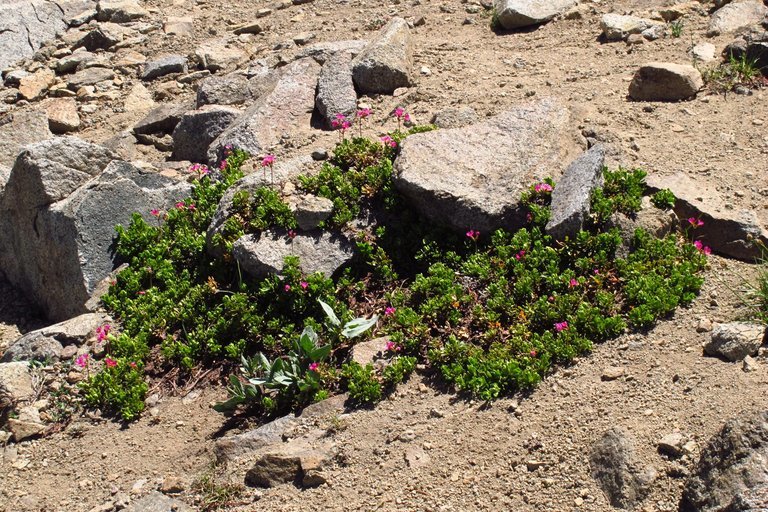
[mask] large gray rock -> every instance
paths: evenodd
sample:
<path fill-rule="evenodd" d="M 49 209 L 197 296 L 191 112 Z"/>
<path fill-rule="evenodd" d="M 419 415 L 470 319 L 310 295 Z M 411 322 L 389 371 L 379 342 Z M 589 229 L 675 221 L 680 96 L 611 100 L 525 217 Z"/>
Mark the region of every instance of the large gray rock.
<path fill-rule="evenodd" d="M 344 235 L 325 232 L 301 233 L 291 239 L 285 235 L 281 236 L 266 232 L 259 235 L 246 235 L 235 242 L 233 246 L 233 255 L 244 272 L 256 277 L 263 277 L 273 273 L 281 274 L 286 256 L 295 256 L 299 258 L 299 266 L 305 274 L 319 272 L 330 278 L 340 268 L 349 262 L 354 255 L 353 246 Z"/>
<path fill-rule="evenodd" d="M 413 47 L 407 22 L 403 19 L 395 17 L 383 27 L 377 36 L 352 62 L 352 72 L 354 82 L 359 92 L 366 94 L 391 94 L 396 88 L 412 86 L 413 78 Z"/>
<path fill-rule="evenodd" d="M 452 107 L 440 111 L 434 114 L 431 123 L 440 128 L 459 128 L 478 122 L 478 117 L 477 113 L 472 107 L 452 108 Z"/>
<path fill-rule="evenodd" d="M 311 114 L 314 108 L 314 98 L 320 67 L 313 59 L 305 58 L 293 62 L 284 67 L 281 74 L 274 87 L 270 92 L 262 96 L 223 132 L 208 149 L 208 159 L 213 165 L 221 159 L 225 146 L 230 145 L 254 155 L 262 153 L 268 148 L 278 143 L 281 138 L 295 136 L 310 128 Z"/>
<path fill-rule="evenodd" d="M 714 36 L 724 33 L 730 33 L 746 27 L 759 24 L 768 14 L 768 7 L 760 0 L 737 0 L 726 5 L 717 10 L 712 16 L 708 28 L 707 35 Z"/>
<path fill-rule="evenodd" d="M 528 187 L 544 177 L 559 174 L 575 154 L 575 145 L 568 133 L 569 111 L 553 99 L 545 99 L 521 105 L 480 123 L 461 128 L 434 131 L 410 136 L 401 144 L 401 152 L 395 162 L 396 186 L 422 214 L 436 222 L 458 230 L 476 229 L 488 233 L 498 228 L 515 229 L 524 225 L 526 213 L 520 202 L 521 193 Z"/>
<path fill-rule="evenodd" d="M 590 212 L 590 204 L 592 192 L 603 184 L 603 174 L 605 155 L 605 148 L 601 145 L 596 145 L 572 162 L 566 170 L 552 193 L 551 208 L 551 217 L 546 226 L 546 232 L 558 240 L 563 240 L 567 237 L 574 237 L 582 228 Z"/>
<path fill-rule="evenodd" d="M 153 492 L 134 502 L 124 509 L 125 512 L 194 512 L 194 509 L 178 499 L 169 497 L 157 491 Z"/>
<path fill-rule="evenodd" d="M 57 362 L 65 345 L 81 345 L 89 335 L 99 327 L 110 321 L 110 317 L 103 313 L 87 313 L 71 319 L 26 334 L 15 341 L 9 346 L 2 358 L 3 362 L 32 360 Z"/>
<path fill-rule="evenodd" d="M 765 508 L 744 508 L 748 503 L 757 501 L 761 495 L 766 498 L 765 488 L 768 484 L 768 412 L 763 411 L 756 414 L 741 418 L 729 420 L 702 450 L 700 458 L 693 474 L 686 483 L 680 507 L 680 512 L 720 512 L 725 510 L 732 512 L 749 510 L 764 511 Z"/>
<path fill-rule="evenodd" d="M 335 115 L 340 113 L 348 117 L 355 114 L 357 107 L 357 96 L 352 78 L 351 63 L 351 55 L 347 53 L 337 53 L 326 61 L 321 71 L 318 82 L 315 104 L 327 127 L 330 127 Z"/>
<path fill-rule="evenodd" d="M 140 212 L 149 220 L 150 208 L 170 208 L 178 199 L 188 196 L 190 186 L 114 159 L 113 153 L 102 147 L 71 137 L 63 137 L 31 145 L 17 158 L 0 204 L 0 268 L 9 280 L 38 304 L 52 320 L 62 320 L 85 312 L 84 305 L 97 283 L 111 271 L 115 264 L 115 224 L 128 225 L 133 212 Z"/>
<path fill-rule="evenodd" d="M 65 0 L 57 2 L 42 0 L 6 0 L 0 4 L 0 69 L 5 69 L 15 62 L 24 58 L 32 56 L 46 41 L 53 39 L 67 28 L 66 19 L 71 7 L 80 8 L 85 2 L 79 1 L 74 2 Z"/>
<path fill-rule="evenodd" d="M 657 22 L 652 20 L 626 15 L 621 15 L 613 13 L 609 13 L 602 16 L 600 24 L 604 38 L 608 41 L 620 41 L 626 39 L 629 35 L 642 33 L 649 29 L 659 26 L 663 26 L 663 23 Z"/>
<path fill-rule="evenodd" d="M 177 126 L 185 112 L 189 111 L 192 106 L 175 104 L 164 104 L 152 110 L 140 121 L 133 127 L 133 132 L 138 135 L 161 134 L 171 134 Z"/>
<path fill-rule="evenodd" d="M 724 358 L 730 361 L 739 361 L 748 356 L 753 356 L 757 354 L 758 350 L 763 344 L 766 330 L 764 325 L 756 323 L 742 322 L 733 322 L 716 325 L 712 332 L 710 341 L 704 347 L 705 352 L 710 355 Z"/>
<path fill-rule="evenodd" d="M 237 109 L 232 107 L 216 105 L 206 105 L 199 109 L 184 114 L 173 132 L 173 158 L 180 160 L 188 160 L 194 162 L 205 162 L 207 158 L 207 147 L 242 113 Z"/>
<path fill-rule="evenodd" d="M 498 21 L 502 28 L 510 30 L 536 25 L 549 21 L 559 15 L 564 13 L 577 4 L 576 0 L 495 0 L 494 5 L 495 10 Z"/>
<path fill-rule="evenodd" d="M 198 109 L 204 105 L 239 105 L 253 98 L 252 92 L 249 86 L 249 81 L 245 76 L 238 74 L 231 74 L 226 76 L 213 76 L 206 78 L 200 82 L 197 93 L 196 102 Z"/>
<path fill-rule="evenodd" d="M 641 468 L 636 459 L 635 444 L 629 433 L 621 427 L 614 427 L 606 432 L 595 444 L 590 455 L 590 465 L 593 476 L 613 507 L 631 509 L 648 495 L 651 483 L 655 480 L 656 474 L 654 468 Z"/>
<path fill-rule="evenodd" d="M 694 98 L 700 89 L 705 85 L 700 71 L 692 66 L 669 63 L 652 62 L 641 66 L 635 74 L 629 88 L 629 95 L 632 99 L 642 101 L 676 101 Z"/>
<path fill-rule="evenodd" d="M 652 175 L 648 177 L 647 183 L 652 191 L 669 188 L 677 198 L 674 210 L 686 228 L 690 228 L 686 220 L 692 217 L 703 221 L 704 225 L 695 229 L 692 235 L 714 251 L 732 257 L 748 261 L 753 261 L 762 256 L 760 244 L 768 244 L 768 231 L 763 227 L 753 211 L 747 210 L 734 210 L 725 206 L 727 202 L 715 188 L 691 178 L 682 171 L 671 176 L 663 177 Z"/>
<path fill-rule="evenodd" d="M 11 167 L 24 146 L 54 137 L 49 128 L 48 118 L 45 113 L 33 111 L 31 112 L 15 112 L 9 115 L 11 121 L 0 125 L 0 167 Z"/>

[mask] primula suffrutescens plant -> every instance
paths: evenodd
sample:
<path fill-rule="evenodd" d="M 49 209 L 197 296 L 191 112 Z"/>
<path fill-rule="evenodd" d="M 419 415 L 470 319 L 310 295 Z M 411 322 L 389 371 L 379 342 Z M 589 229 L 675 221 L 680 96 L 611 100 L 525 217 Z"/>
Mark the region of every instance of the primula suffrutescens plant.
<path fill-rule="evenodd" d="M 256 279 L 241 274 L 230 247 L 241 235 L 269 230 L 290 242 L 300 230 L 277 185 L 235 194 L 230 217 L 216 237 L 205 237 L 220 198 L 242 174 L 240 167 L 249 156 L 231 148 L 224 163 L 214 171 L 198 169 L 192 196 L 166 212 L 156 208 L 147 220 L 137 214 L 128 228 L 118 228 L 118 254 L 131 265 L 118 275 L 104 302 L 122 325 L 110 334 L 109 358 L 116 364 L 90 376 L 86 386 L 89 402 L 130 418 L 138 414 L 145 387 L 142 371 L 154 377 L 176 367 L 183 379 L 199 366 L 242 367 L 229 380 L 230 399 L 216 407 L 225 412 L 244 406 L 249 410 L 273 415 L 348 390 L 352 403 L 373 404 L 419 366 L 456 388 L 489 400 L 536 385 L 556 364 L 567 364 L 598 342 L 632 329 L 641 329 L 693 300 L 700 287 L 708 250 L 695 235 L 698 224 L 660 240 L 639 229 L 630 240 L 623 240 L 612 219 L 616 216 L 634 217 L 647 193 L 642 170 L 605 171 L 605 185 L 593 194 L 591 216 L 582 232 L 560 243 L 545 234 L 555 182 L 549 179 L 531 185 L 522 197 L 528 223 L 517 231 L 479 232 L 474 225 L 454 234 L 434 225 L 414 211 L 393 186 L 393 161 L 406 137 L 435 127 L 401 128 L 407 114 L 401 108 L 392 113 L 399 129 L 374 140 L 346 135 L 352 121 L 337 119 L 341 140 L 318 174 L 297 178 L 298 191 L 331 199 L 334 211 L 320 228 L 334 232 L 343 230 L 356 241 L 357 255 L 349 267 L 331 277 L 303 274 L 297 257 L 287 257 L 282 274 Z M 388 336 L 382 364 L 361 365 L 349 359 L 354 342 L 370 332 Z M 674 207 L 674 196 L 665 192 L 655 194 L 651 203 L 664 209 Z M 371 112 L 356 115 L 360 135 Z M 261 165 L 271 170 L 276 158 L 267 154 Z"/>

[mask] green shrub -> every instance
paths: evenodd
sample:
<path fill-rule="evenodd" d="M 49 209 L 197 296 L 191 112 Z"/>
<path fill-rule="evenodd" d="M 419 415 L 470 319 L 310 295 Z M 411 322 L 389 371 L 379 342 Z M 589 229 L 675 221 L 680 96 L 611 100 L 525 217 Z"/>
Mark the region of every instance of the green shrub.
<path fill-rule="evenodd" d="M 362 405 L 371 405 L 381 400 L 382 396 L 382 392 L 381 385 L 375 374 L 374 369 L 372 364 L 363 366 L 353 361 L 345 364 L 342 368 L 342 375 L 347 381 L 347 386 L 349 393 L 350 401 L 355 404 Z"/>

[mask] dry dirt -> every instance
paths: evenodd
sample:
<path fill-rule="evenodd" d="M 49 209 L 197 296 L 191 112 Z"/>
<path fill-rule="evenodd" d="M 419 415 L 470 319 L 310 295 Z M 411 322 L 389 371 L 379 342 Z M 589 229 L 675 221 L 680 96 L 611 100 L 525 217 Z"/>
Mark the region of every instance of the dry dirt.
<path fill-rule="evenodd" d="M 641 509 L 645 511 L 676 511 L 684 479 L 675 477 L 691 463 L 670 461 L 655 451 L 658 439 L 677 430 L 692 436 L 701 447 L 725 419 L 764 408 L 768 361 L 762 360 L 758 372 L 745 373 L 740 365 L 702 356 L 701 344 L 709 335 L 696 329 L 700 317 L 726 322 L 748 314 L 742 303 L 744 280 L 756 277 L 756 267 L 713 256 L 704 289 L 696 302 L 648 332 L 624 336 L 595 348 L 594 353 L 549 377 L 531 396 L 500 400 L 487 407 L 437 390 L 416 375 L 373 411 L 359 411 L 338 418 L 335 436 L 344 460 L 329 471 L 328 484 L 306 491 L 287 485 L 256 493 L 247 491 L 240 510 L 432 510 L 604 511 L 613 510 L 589 474 L 588 453 L 591 445 L 609 426 L 623 425 L 635 436 L 640 460 L 655 467 L 659 475 Z M 420 122 L 428 122 L 434 112 L 453 106 L 472 106 L 480 116 L 492 115 L 532 95 L 560 97 L 573 111 L 575 126 L 597 130 L 623 151 L 613 161 L 664 175 L 682 171 L 723 193 L 726 204 L 755 210 L 765 223 L 768 185 L 768 90 L 757 91 L 751 96 L 701 94 L 697 100 L 681 103 L 632 103 L 626 99 L 627 86 L 636 67 L 648 61 L 692 62 L 687 50 L 702 40 L 708 18 L 697 15 L 686 17 L 682 38 L 665 38 L 630 48 L 623 43 L 599 43 L 599 16 L 608 12 L 648 11 L 664 1 L 592 2 L 595 11 L 578 20 L 560 20 L 523 33 L 495 34 L 489 28 L 489 14 L 468 14 L 459 0 L 396 3 L 320 0 L 275 11 L 263 20 L 267 29 L 247 46 L 268 57 L 276 43 L 288 41 L 299 32 L 315 32 L 317 42 L 373 37 L 368 27 L 397 14 L 412 20 L 424 16 L 427 24 L 413 29 L 416 48 L 415 69 L 430 68 L 404 96 L 369 98 L 376 115 L 371 132 L 388 129 L 386 114 L 401 104 Z M 0 460 L 0 511 L 89 511 L 146 480 L 137 492 L 142 495 L 166 477 L 180 477 L 187 490 L 180 497 L 194 504 L 193 481 L 210 472 L 212 439 L 220 434 L 226 419 L 209 409 L 209 404 L 226 396 L 222 388 L 205 388 L 197 397 L 162 396 L 155 416 L 148 415 L 128 426 L 85 416 L 51 437 L 5 447 Z M 172 52 L 189 53 L 204 39 L 224 35 L 231 24 L 252 19 L 257 9 L 273 6 L 263 1 L 152 2 L 153 19 L 182 15 L 195 16 L 196 33 L 190 38 L 166 38 L 155 32 L 139 51 L 151 56 Z M 1 288 L 0 345 L 41 324 L 11 289 Z M 141 115 L 122 111 L 119 104 L 105 104 L 89 118 L 81 137 L 99 142 L 133 125 Z M 282 155 L 304 154 L 311 148 L 331 148 L 337 135 L 318 131 L 277 150 Z M 610 382 L 600 380 L 607 366 L 623 366 L 626 375 Z M 404 458 L 406 452 L 424 454 L 414 468 Z M 409 429 L 416 434 L 408 444 L 395 439 Z M 723 36 L 709 40 L 721 49 L 731 38 Z M 145 159 L 157 162 L 163 155 L 150 151 Z"/>

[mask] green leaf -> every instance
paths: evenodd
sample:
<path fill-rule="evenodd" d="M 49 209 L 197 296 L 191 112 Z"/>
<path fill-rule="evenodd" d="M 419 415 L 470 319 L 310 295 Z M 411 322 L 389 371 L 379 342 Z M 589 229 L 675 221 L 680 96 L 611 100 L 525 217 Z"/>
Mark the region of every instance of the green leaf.
<path fill-rule="evenodd" d="M 335 326 L 340 326 L 341 322 L 334 312 L 332 308 L 326 303 L 318 298 L 318 301 L 326 314 L 331 323 Z"/>
<path fill-rule="evenodd" d="M 356 337 L 360 335 L 375 325 L 378 319 L 378 315 L 373 315 L 369 320 L 361 317 L 353 320 L 345 324 L 341 334 L 349 339 Z"/>

